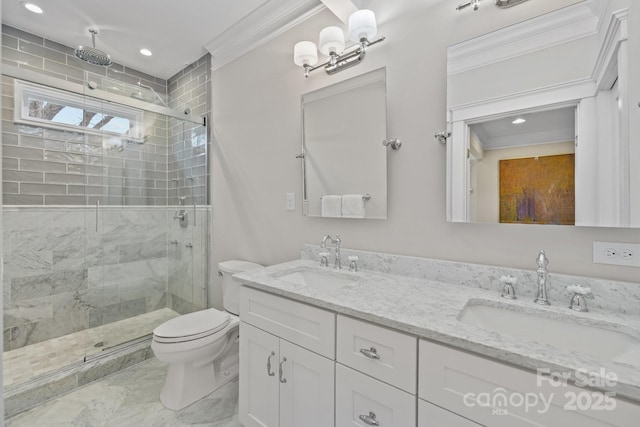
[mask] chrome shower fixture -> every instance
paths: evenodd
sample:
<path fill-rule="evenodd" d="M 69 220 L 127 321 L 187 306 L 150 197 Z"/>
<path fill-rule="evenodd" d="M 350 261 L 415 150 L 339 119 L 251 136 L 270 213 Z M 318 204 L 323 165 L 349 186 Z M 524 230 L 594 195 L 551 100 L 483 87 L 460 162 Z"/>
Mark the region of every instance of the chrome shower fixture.
<path fill-rule="evenodd" d="M 495 6 L 502 9 L 511 7 L 524 2 L 528 0 L 494 0 Z M 473 7 L 474 11 L 479 9 L 479 4 L 481 0 L 469 0 L 465 2 L 460 4 L 456 8 L 456 10 L 462 10 L 468 7 Z"/>
<path fill-rule="evenodd" d="M 95 65 L 104 66 L 109 66 L 113 63 L 109 55 L 104 52 L 100 50 L 95 48 L 95 36 L 99 33 L 93 29 L 88 29 L 92 36 L 92 47 L 80 46 L 76 49 L 74 51 L 75 56 L 80 59 L 84 61 Z"/>
<path fill-rule="evenodd" d="M 150 86 L 144 84 L 139 80 L 136 84 L 139 88 L 143 88 L 151 91 L 155 98 L 165 107 L 170 108 L 169 106 L 155 90 Z M 142 91 L 138 91 L 131 93 L 130 97 L 135 99 L 147 102 L 153 102 L 146 99 Z"/>

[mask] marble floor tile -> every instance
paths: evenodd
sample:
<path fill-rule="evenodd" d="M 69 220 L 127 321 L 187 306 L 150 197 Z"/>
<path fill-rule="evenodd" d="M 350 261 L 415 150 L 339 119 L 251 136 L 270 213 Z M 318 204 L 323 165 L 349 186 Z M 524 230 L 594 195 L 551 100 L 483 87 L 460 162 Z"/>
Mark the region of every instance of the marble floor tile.
<path fill-rule="evenodd" d="M 103 326 L 89 329 L 4 352 L 3 357 L 3 367 L 4 371 L 3 380 L 4 386 L 24 383 L 44 374 L 51 373 L 63 368 L 70 364 L 82 361 L 85 356 L 92 356 L 102 352 L 102 350 L 152 333 L 153 329 L 164 322 L 178 316 L 176 312 L 168 308 L 158 310 L 130 318 L 107 324 Z M 96 344 L 102 342 L 104 346 L 96 348 Z"/>
<path fill-rule="evenodd" d="M 168 410 L 159 402 L 159 395 L 165 379 L 166 365 L 156 359 L 152 358 L 55 399 L 4 421 L 6 427 L 27 427 L 37 426 L 60 427 L 130 427 L 185 427 L 189 426 L 214 427 L 243 427 L 237 420 L 238 402 L 238 381 L 232 381 L 199 401 L 179 411 Z"/>

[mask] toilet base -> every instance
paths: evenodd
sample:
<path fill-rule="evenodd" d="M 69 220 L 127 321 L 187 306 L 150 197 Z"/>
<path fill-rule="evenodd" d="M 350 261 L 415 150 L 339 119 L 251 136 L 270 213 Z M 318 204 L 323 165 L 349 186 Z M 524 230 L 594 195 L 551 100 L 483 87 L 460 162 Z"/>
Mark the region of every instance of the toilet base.
<path fill-rule="evenodd" d="M 197 401 L 238 377 L 239 369 L 239 361 L 236 342 L 236 349 L 222 359 L 197 367 L 192 364 L 169 364 L 166 380 L 160 395 L 160 401 L 167 408 L 173 410 L 179 410 Z"/>

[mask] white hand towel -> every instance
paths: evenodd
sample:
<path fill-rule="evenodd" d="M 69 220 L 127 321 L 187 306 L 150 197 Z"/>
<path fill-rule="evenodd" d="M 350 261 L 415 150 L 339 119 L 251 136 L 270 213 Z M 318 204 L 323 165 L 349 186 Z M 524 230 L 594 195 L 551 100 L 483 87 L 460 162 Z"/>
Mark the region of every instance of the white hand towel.
<path fill-rule="evenodd" d="M 322 197 L 322 207 L 321 211 L 322 217 L 342 217 L 342 196 L 338 195 L 327 195 Z"/>
<path fill-rule="evenodd" d="M 364 198 L 362 194 L 346 194 L 342 196 L 342 216 L 350 218 L 365 218 L 365 213 Z"/>

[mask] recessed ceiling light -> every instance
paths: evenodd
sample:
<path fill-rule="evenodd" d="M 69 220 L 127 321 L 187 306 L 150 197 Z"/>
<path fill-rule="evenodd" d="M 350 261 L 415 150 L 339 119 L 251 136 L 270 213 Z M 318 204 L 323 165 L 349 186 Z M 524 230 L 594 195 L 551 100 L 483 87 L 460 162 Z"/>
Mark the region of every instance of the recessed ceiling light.
<path fill-rule="evenodd" d="M 525 121 L 527 120 L 522 117 L 518 117 L 512 121 L 512 124 L 521 124 L 527 122 Z"/>
<path fill-rule="evenodd" d="M 23 3 L 23 6 L 28 10 L 34 13 L 41 14 L 43 13 L 43 9 L 37 5 L 33 3 Z"/>
<path fill-rule="evenodd" d="M 152 53 L 149 49 L 143 48 L 144 49 L 140 49 L 140 53 L 145 56 L 151 56 L 152 54 Z"/>

